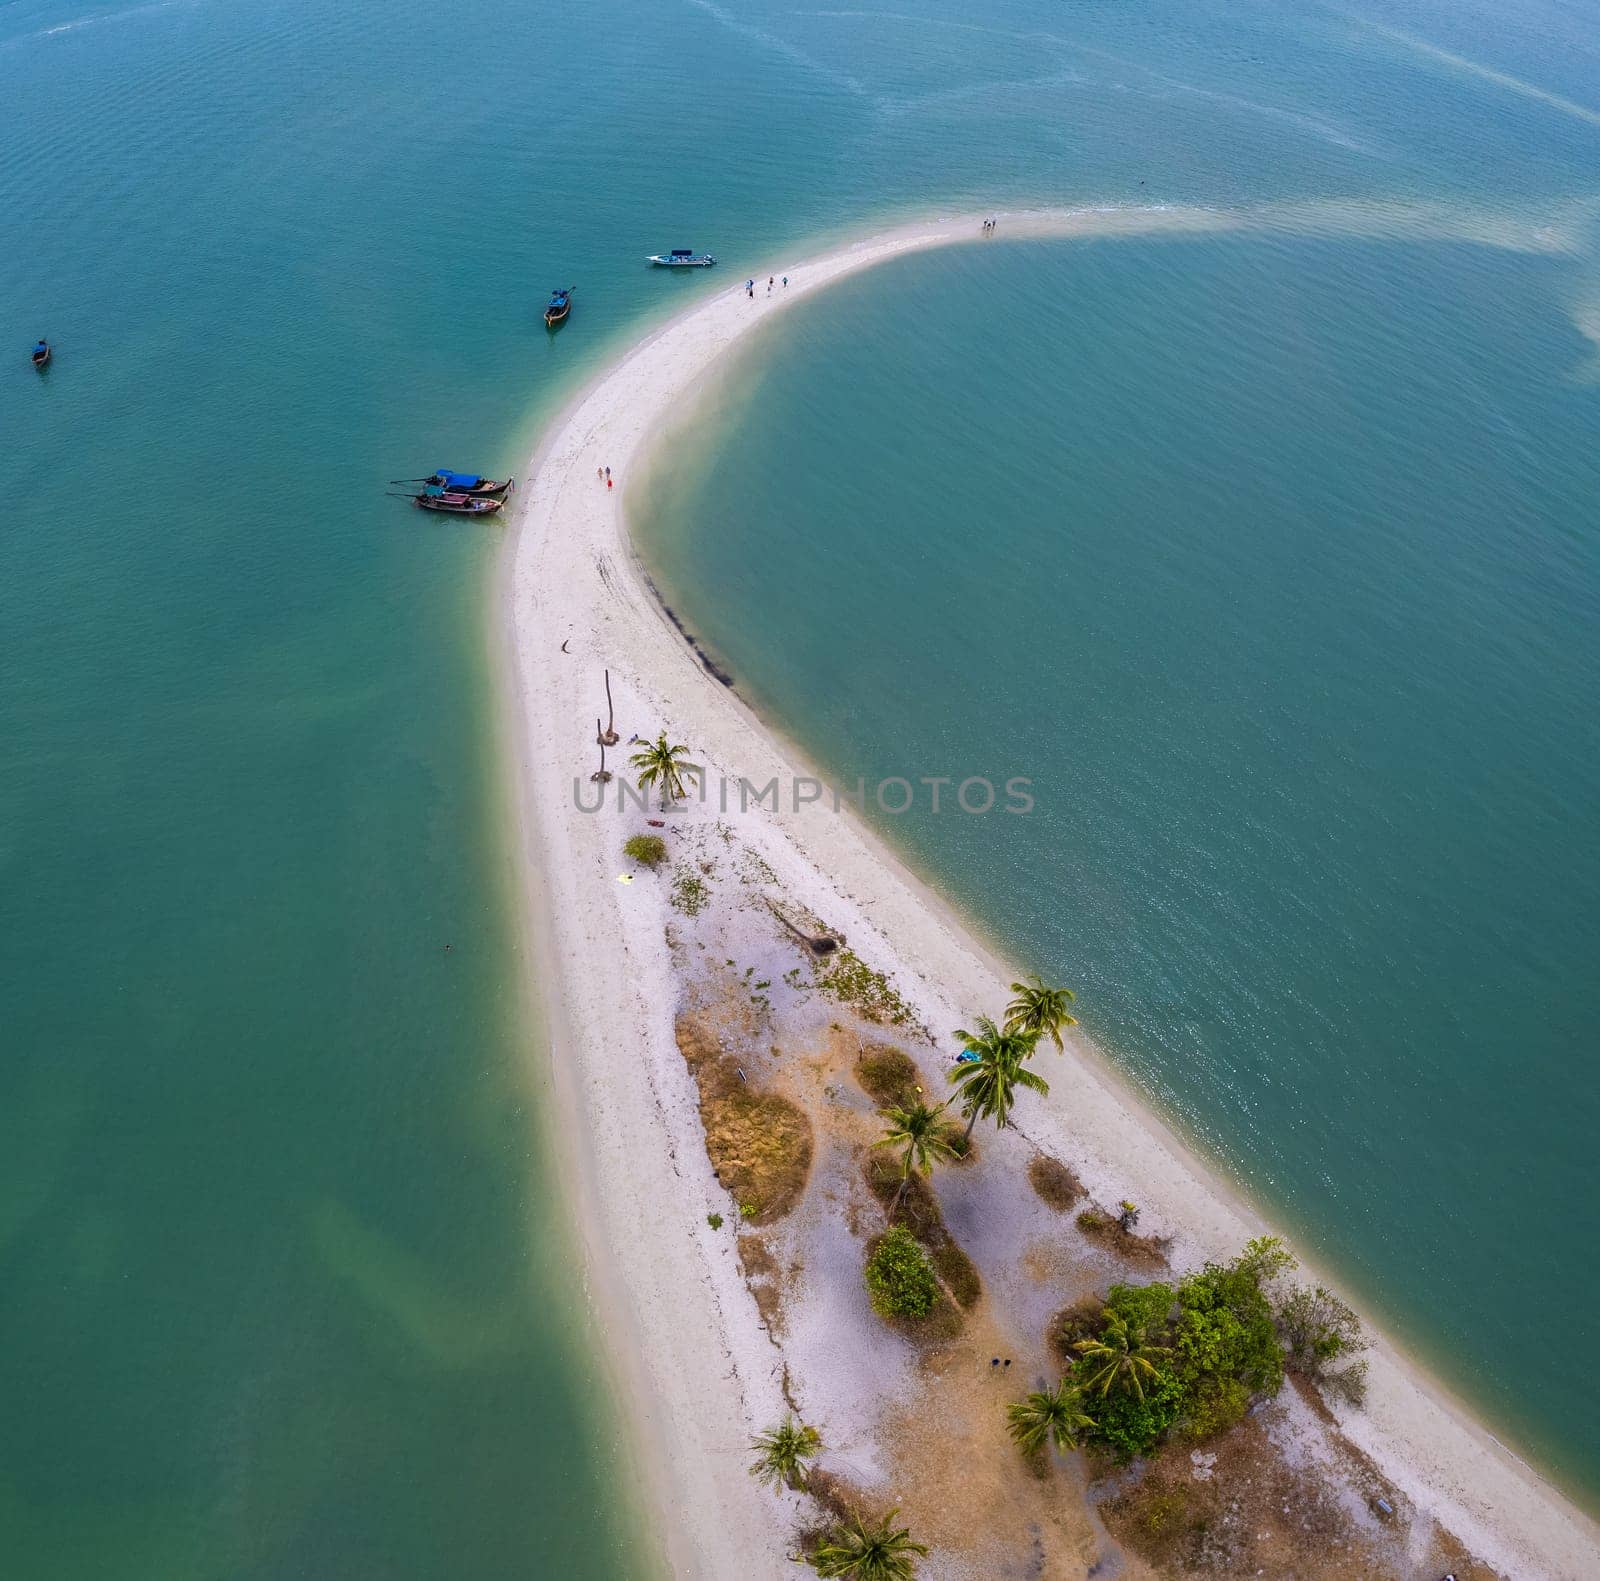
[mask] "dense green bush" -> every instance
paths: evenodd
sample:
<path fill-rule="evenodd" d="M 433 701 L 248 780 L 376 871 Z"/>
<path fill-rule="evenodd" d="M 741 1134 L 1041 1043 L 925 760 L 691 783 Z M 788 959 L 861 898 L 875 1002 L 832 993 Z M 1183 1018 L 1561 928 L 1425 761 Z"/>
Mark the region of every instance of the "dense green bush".
<path fill-rule="evenodd" d="M 1085 1436 L 1122 1462 L 1152 1451 L 1170 1432 L 1201 1440 L 1240 1421 L 1254 1396 L 1275 1394 L 1282 1385 L 1285 1359 L 1265 1287 L 1289 1261 L 1273 1241 L 1252 1242 L 1243 1255 L 1229 1264 L 1211 1264 L 1173 1286 L 1163 1283 L 1112 1286 L 1106 1298 L 1106 1314 L 1137 1335 L 1153 1370 L 1137 1379 L 1125 1378 L 1088 1398 L 1087 1407 L 1097 1425 Z M 1078 1377 L 1086 1382 L 1097 1366 L 1089 1357 L 1077 1362 Z"/>
<path fill-rule="evenodd" d="M 1261 1287 L 1259 1272 L 1242 1259 L 1227 1265 L 1211 1265 L 1182 1282 L 1178 1291 L 1179 1313 L 1173 1336 L 1174 1370 L 1185 1391 L 1184 1430 L 1190 1436 L 1203 1439 L 1241 1420 L 1253 1394 L 1275 1395 L 1283 1383 L 1284 1359 L 1269 1302 Z"/>
<path fill-rule="evenodd" d="M 665 841 L 658 835 L 633 835 L 625 843 L 623 849 L 626 856 L 642 864 L 654 868 L 665 859 L 667 853 Z"/>
<path fill-rule="evenodd" d="M 1154 1382 L 1145 1384 L 1143 1398 L 1131 1390 L 1114 1391 L 1101 1398 L 1086 1399 L 1085 1408 L 1094 1420 L 1096 1426 L 1085 1435 L 1086 1441 L 1098 1444 L 1123 1464 L 1154 1449 L 1173 1427 L 1184 1410 L 1185 1402 L 1182 1386 L 1169 1371 L 1162 1369 Z"/>
<path fill-rule="evenodd" d="M 938 1294 L 937 1282 L 926 1254 L 912 1235 L 903 1226 L 895 1226 L 878 1239 L 867 1260 L 865 1278 L 874 1310 L 884 1317 L 925 1317 L 932 1309 Z"/>

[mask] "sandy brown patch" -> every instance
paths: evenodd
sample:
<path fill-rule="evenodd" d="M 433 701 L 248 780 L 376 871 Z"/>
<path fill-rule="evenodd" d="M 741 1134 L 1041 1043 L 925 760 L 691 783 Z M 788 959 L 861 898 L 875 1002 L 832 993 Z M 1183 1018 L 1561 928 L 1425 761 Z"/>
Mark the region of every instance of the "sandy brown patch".
<path fill-rule="evenodd" d="M 891 1496 L 916 1536 L 964 1565 L 955 1573 L 990 1578 L 1036 1578 L 1040 1581 L 1080 1581 L 1102 1555 L 1103 1541 L 1082 1498 L 1081 1474 L 1075 1463 L 1048 1463 L 1042 1476 L 1031 1469 L 1006 1432 L 1006 1406 L 1035 1385 L 1011 1370 L 991 1368 L 991 1357 L 1004 1359 L 1009 1345 L 1002 1334 L 980 1314 L 960 1341 L 923 1361 L 921 1391 L 883 1425 L 882 1440 L 893 1456 L 894 1472 Z M 1138 1563 L 1120 1573 L 1129 1578 L 1148 1574 Z"/>
<path fill-rule="evenodd" d="M 1433 1577 L 1452 1567 L 1459 1581 L 1491 1581 L 1495 1573 L 1468 1560 L 1457 1545 L 1426 1539 L 1427 1553 L 1421 1553 L 1408 1520 L 1381 1513 L 1380 1498 L 1398 1513 L 1402 1497 L 1370 1468 L 1350 1467 L 1347 1483 L 1366 1497 L 1373 1518 L 1360 1523 L 1341 1489 L 1325 1475 L 1289 1463 L 1256 1417 L 1201 1445 L 1171 1445 L 1134 1482 L 1128 1473 L 1114 1474 L 1110 1481 L 1130 1478 L 1128 1486 L 1099 1505 L 1106 1527 L 1126 1549 L 1141 1555 L 1164 1575 L 1177 1578 L 1262 1575 L 1309 1581 L 1406 1581 L 1418 1575 Z"/>
<path fill-rule="evenodd" d="M 768 1223 L 789 1213 L 805 1188 L 813 1152 L 812 1123 L 804 1111 L 790 1100 L 757 1087 L 735 1057 L 722 1052 L 714 1027 L 702 1017 L 688 1014 L 679 1017 L 675 1027 L 678 1045 L 696 1081 L 706 1148 L 719 1182 L 731 1193 L 742 1217 L 753 1223 Z"/>
<path fill-rule="evenodd" d="M 738 1235 L 737 1246 L 746 1282 L 755 1301 L 763 1323 L 774 1338 L 781 1339 L 784 1331 L 784 1310 L 783 1301 L 785 1290 L 784 1270 L 765 1239 L 753 1232 Z"/>

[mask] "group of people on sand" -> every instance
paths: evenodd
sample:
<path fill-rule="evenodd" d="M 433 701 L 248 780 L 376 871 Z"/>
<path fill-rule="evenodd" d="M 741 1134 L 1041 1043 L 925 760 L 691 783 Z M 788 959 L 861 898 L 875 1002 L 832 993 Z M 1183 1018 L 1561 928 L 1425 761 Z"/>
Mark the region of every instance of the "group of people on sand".
<path fill-rule="evenodd" d="M 597 480 L 603 480 L 607 489 L 611 489 L 613 485 L 610 466 L 603 467 L 597 467 Z"/>
<path fill-rule="evenodd" d="M 747 280 L 745 288 L 749 299 L 753 299 L 756 281 L 752 277 Z M 773 291 L 776 277 L 770 276 L 767 283 L 767 295 L 771 295 Z M 786 288 L 788 283 L 787 276 L 783 276 L 781 282 L 782 287 Z"/>
<path fill-rule="evenodd" d="M 982 232 L 985 234 L 992 234 L 995 230 L 997 226 L 997 218 L 992 217 L 982 221 Z"/>

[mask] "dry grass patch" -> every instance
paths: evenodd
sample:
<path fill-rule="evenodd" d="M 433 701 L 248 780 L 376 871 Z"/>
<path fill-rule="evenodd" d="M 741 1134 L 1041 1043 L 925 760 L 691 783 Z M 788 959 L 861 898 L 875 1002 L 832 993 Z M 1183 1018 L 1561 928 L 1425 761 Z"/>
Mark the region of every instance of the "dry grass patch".
<path fill-rule="evenodd" d="M 914 1061 L 901 1049 L 888 1044 L 873 1043 L 864 1045 L 854 1067 L 855 1080 L 879 1108 L 904 1107 L 917 1100 L 920 1074 Z"/>
<path fill-rule="evenodd" d="M 784 1285 L 783 1270 L 765 1240 L 759 1235 L 747 1233 L 738 1236 L 736 1243 L 747 1286 L 751 1292 L 762 1320 L 774 1338 L 782 1338 L 784 1323 Z"/>
<path fill-rule="evenodd" d="M 1171 1447 L 1149 1463 L 1143 1476 L 1098 1505 L 1110 1534 L 1167 1577 L 1213 1577 L 1263 1574 L 1295 1577 L 1297 1581 L 1347 1581 L 1353 1577 L 1394 1574 L 1353 1524 L 1335 1485 L 1288 1466 L 1257 1423 L 1248 1420 L 1212 1441 L 1198 1463 L 1188 1445 Z"/>
<path fill-rule="evenodd" d="M 804 1190 L 813 1154 L 812 1124 L 803 1110 L 787 1099 L 760 1090 L 740 1078 L 737 1061 L 721 1052 L 715 1038 L 703 1020 L 685 1015 L 676 1022 L 677 1042 L 696 1080 L 707 1151 L 720 1183 L 732 1193 L 742 1218 L 753 1223 L 768 1223 L 790 1212 Z"/>
<path fill-rule="evenodd" d="M 1059 1160 L 1044 1154 L 1036 1154 L 1029 1162 L 1027 1173 L 1029 1181 L 1038 1196 L 1049 1206 L 1058 1211 L 1068 1211 L 1088 1193 L 1074 1172 Z"/>
<path fill-rule="evenodd" d="M 1075 1346 L 1079 1341 L 1099 1335 L 1105 1304 L 1098 1296 L 1088 1296 L 1056 1313 L 1048 1323 L 1045 1336 L 1048 1347 L 1065 1368 L 1080 1358 Z"/>
<path fill-rule="evenodd" d="M 1123 1228 L 1116 1216 L 1096 1207 L 1090 1207 L 1077 1214 L 1075 1223 L 1085 1236 L 1130 1262 L 1143 1267 L 1166 1268 L 1170 1239 L 1165 1237 L 1145 1236 Z"/>

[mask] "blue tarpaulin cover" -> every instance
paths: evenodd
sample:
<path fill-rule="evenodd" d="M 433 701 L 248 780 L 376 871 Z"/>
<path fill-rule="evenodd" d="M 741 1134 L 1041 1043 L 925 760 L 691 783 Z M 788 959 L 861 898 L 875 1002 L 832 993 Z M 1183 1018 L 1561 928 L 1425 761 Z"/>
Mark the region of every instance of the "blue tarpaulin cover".
<path fill-rule="evenodd" d="M 443 469 L 437 469 L 436 475 L 440 478 L 443 485 L 448 488 L 463 489 L 474 488 L 482 481 L 481 476 L 457 473 Z"/>

